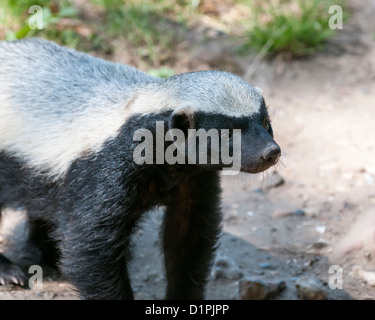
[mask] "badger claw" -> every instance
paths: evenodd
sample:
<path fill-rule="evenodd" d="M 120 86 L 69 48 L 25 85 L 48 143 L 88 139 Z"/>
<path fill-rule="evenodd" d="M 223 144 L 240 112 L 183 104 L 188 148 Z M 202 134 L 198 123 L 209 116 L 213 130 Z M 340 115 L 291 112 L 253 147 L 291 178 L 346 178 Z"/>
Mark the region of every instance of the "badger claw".
<path fill-rule="evenodd" d="M 26 278 L 26 277 L 24 273 L 21 268 L 14 264 L 9 260 L 3 256 L 1 254 L 0 257 L 0 284 L 3 285 L 9 284 L 13 284 L 21 286 L 25 286 L 24 285 Z"/>

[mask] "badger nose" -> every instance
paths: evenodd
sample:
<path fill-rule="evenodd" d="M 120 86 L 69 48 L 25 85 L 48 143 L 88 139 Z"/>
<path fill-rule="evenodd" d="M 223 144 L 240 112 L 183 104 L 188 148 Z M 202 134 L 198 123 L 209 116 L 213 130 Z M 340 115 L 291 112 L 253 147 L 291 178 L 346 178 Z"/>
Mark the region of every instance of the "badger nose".
<path fill-rule="evenodd" d="M 281 155 L 281 151 L 280 147 L 276 144 L 275 144 L 270 147 L 269 147 L 263 152 L 262 157 L 261 157 L 265 164 L 270 165 L 275 164 L 278 160 Z"/>

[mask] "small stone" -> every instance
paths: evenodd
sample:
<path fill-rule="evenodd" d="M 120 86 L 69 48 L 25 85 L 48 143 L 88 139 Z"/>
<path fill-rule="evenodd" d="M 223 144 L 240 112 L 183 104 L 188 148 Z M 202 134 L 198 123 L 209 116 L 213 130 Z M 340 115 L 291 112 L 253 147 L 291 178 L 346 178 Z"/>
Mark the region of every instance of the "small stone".
<path fill-rule="evenodd" d="M 322 234 L 323 233 L 326 231 L 326 226 L 316 226 L 315 229 L 317 232 Z"/>
<path fill-rule="evenodd" d="M 312 207 L 308 207 L 304 208 L 304 209 L 306 216 L 310 217 L 311 218 L 316 218 L 318 216 L 317 209 L 318 208 Z"/>
<path fill-rule="evenodd" d="M 276 210 L 272 213 L 272 217 L 275 218 L 282 218 L 291 216 L 293 213 L 292 211 L 284 210 Z"/>
<path fill-rule="evenodd" d="M 221 256 L 217 257 L 215 262 L 212 274 L 214 279 L 216 280 L 220 278 L 222 278 L 232 280 L 237 280 L 243 277 L 243 273 L 233 260 L 226 256 Z"/>
<path fill-rule="evenodd" d="M 372 260 L 372 256 L 371 252 L 367 251 L 364 252 L 364 257 L 369 261 L 371 261 Z"/>
<path fill-rule="evenodd" d="M 254 212 L 252 211 L 247 211 L 246 215 L 247 213 L 247 216 L 252 217 L 250 216 L 254 216 Z"/>
<path fill-rule="evenodd" d="M 285 281 L 271 282 L 266 282 L 262 280 L 258 279 L 247 278 L 239 281 L 239 295 L 242 300 L 266 300 L 275 298 L 278 294 L 286 288 Z"/>
<path fill-rule="evenodd" d="M 314 257 L 313 259 L 309 259 L 309 260 L 303 263 L 303 266 L 305 269 L 310 267 L 314 265 L 314 263 L 315 263 L 320 260 L 320 257 L 318 256 Z"/>
<path fill-rule="evenodd" d="M 253 273 L 257 275 L 263 275 L 266 273 L 262 270 L 254 270 Z"/>
<path fill-rule="evenodd" d="M 313 247 L 319 249 L 325 248 L 325 247 L 329 246 L 329 242 L 326 240 L 322 238 L 321 238 L 317 240 L 312 243 Z"/>
<path fill-rule="evenodd" d="M 292 216 L 297 216 L 301 217 L 306 215 L 305 211 L 301 209 L 296 209 L 298 210 L 276 210 L 272 213 L 272 217 L 275 218 L 280 218 Z"/>
<path fill-rule="evenodd" d="M 259 263 L 259 267 L 263 269 L 273 269 L 274 267 L 271 263 L 267 262 L 262 262 L 264 263 Z"/>
<path fill-rule="evenodd" d="M 354 211 L 352 210 L 356 209 L 356 205 L 347 201 L 344 201 L 343 206 L 343 207 L 345 210 L 349 210 Z"/>
<path fill-rule="evenodd" d="M 322 282 L 320 279 L 312 277 L 301 277 L 296 281 L 295 286 L 299 295 L 300 298 L 304 300 L 325 300 L 327 299 L 327 295 Z"/>
<path fill-rule="evenodd" d="M 294 211 L 293 214 L 293 215 L 298 216 L 304 216 L 306 215 L 305 211 L 301 209 L 298 209 Z"/>

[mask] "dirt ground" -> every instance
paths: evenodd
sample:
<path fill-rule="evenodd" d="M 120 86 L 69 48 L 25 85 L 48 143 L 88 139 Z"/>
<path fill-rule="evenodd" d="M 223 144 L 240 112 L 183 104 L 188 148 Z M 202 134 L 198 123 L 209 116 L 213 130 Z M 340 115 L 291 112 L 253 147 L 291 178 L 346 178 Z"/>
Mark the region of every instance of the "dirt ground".
<path fill-rule="evenodd" d="M 228 59 L 231 47 L 225 39 L 210 40 L 193 50 L 189 62 L 180 65 L 182 71 L 211 68 L 221 59 L 235 66 L 234 70 L 251 83 L 262 88 L 270 110 L 275 136 L 283 151 L 282 163 L 268 173 L 258 175 L 222 176 L 224 214 L 223 233 L 207 291 L 207 299 L 239 299 L 239 281 L 248 277 L 265 281 L 285 281 L 286 287 L 275 299 L 300 299 L 294 283 L 301 277 L 321 278 L 329 299 L 375 299 L 375 137 L 374 133 L 375 117 L 375 2 L 374 1 L 351 1 L 352 16 L 323 52 L 309 58 L 286 63 L 279 60 L 263 61 L 249 68 L 255 56 Z M 136 299 L 159 299 L 163 297 L 165 285 L 158 235 L 158 228 L 162 219 L 162 209 L 150 213 L 134 242 L 134 258 L 130 267 Z M 76 299 L 75 294 L 69 284 L 61 279 L 52 271 L 45 277 L 43 290 L 26 290 L 11 286 L 0 286 L 0 299 Z M 22 219 L 6 211 L 0 243 L 10 257 L 16 260 L 31 254 L 25 251 L 21 241 L 10 234 L 13 229 L 18 236 L 25 232 Z M 328 289 L 331 265 L 339 266 L 343 272 L 343 289 Z M 203 52 L 210 52 L 215 47 L 214 64 Z"/>

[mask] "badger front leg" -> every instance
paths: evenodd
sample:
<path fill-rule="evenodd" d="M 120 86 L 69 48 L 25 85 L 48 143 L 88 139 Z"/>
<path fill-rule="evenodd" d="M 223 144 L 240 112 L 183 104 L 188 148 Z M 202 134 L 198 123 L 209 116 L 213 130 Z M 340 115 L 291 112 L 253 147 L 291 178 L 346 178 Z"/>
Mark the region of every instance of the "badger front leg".
<path fill-rule="evenodd" d="M 190 178 L 187 182 L 180 184 L 172 198 L 171 202 L 167 207 L 163 228 L 163 240 L 165 263 L 168 284 L 167 287 L 166 299 L 204 299 L 205 289 L 213 259 L 217 241 L 220 231 L 221 216 L 220 209 L 220 190 L 218 172 L 207 172 Z"/>
<path fill-rule="evenodd" d="M 60 237 L 61 261 L 60 267 L 62 272 L 76 288 L 79 294 L 82 299 L 109 300 L 133 299 L 133 294 L 128 273 L 127 265 L 129 260 L 129 247 L 130 237 L 134 226 L 134 222 L 125 220 L 123 215 L 104 210 L 99 212 L 86 212 L 83 217 L 79 212 L 71 215 L 73 220 L 69 220 L 58 232 L 63 232 L 58 236 Z M 81 219 L 86 221 L 84 223 L 80 223 L 74 219 Z"/>

